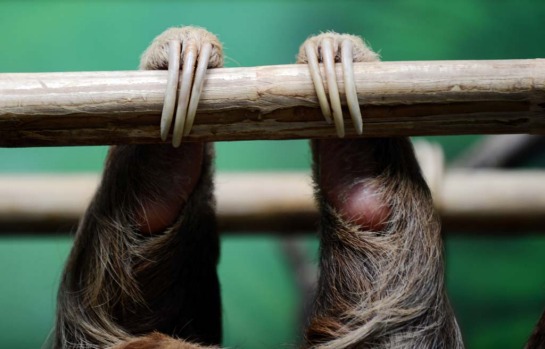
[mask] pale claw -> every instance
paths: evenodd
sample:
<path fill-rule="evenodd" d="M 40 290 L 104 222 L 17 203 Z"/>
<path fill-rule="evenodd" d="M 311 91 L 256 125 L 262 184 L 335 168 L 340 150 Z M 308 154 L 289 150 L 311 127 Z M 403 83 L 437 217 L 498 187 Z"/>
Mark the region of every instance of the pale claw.
<path fill-rule="evenodd" d="M 353 56 L 352 43 L 348 40 L 343 40 L 341 47 L 341 57 L 343 72 L 345 91 L 348 106 L 357 134 L 361 135 L 363 131 L 363 123 L 355 85 L 353 69 Z"/>
<path fill-rule="evenodd" d="M 160 133 L 162 141 L 167 140 L 172 129 L 172 145 L 178 147 L 181 143 L 183 136 L 189 134 L 193 124 L 196 111 L 204 82 L 205 71 L 209 67 L 217 68 L 223 66 L 223 55 L 221 43 L 215 35 L 202 28 L 194 27 L 174 27 L 168 29 L 155 38 L 141 56 L 140 69 L 151 70 L 161 70 L 168 67 L 167 81 L 161 118 Z M 200 60 L 198 66 L 195 70 L 196 60 Z"/>
<path fill-rule="evenodd" d="M 175 122 L 172 141 L 173 147 L 178 147 L 181 143 L 183 136 L 187 136 L 190 132 L 193 125 L 199 100 L 202 93 L 205 77 L 213 46 L 209 43 L 205 43 L 202 47 L 198 55 L 199 61 L 195 70 L 194 66 L 197 59 L 197 49 L 195 43 L 189 43 L 184 49 L 183 53 L 184 58 L 181 84 L 176 112 Z M 177 85 L 179 77 L 180 55 L 180 42 L 174 40 L 169 42 L 169 66 L 166 91 L 161 121 L 161 137 L 163 141 L 167 139 L 173 117 L 173 113 L 176 103 L 177 89 Z"/>
<path fill-rule="evenodd" d="M 312 42 L 308 41 L 305 45 L 305 50 L 309 68 L 311 75 L 312 80 L 316 91 L 319 103 L 322 113 L 328 123 L 331 123 L 331 112 L 323 84 L 319 68 L 319 65 L 317 57 L 316 47 Z"/>
<path fill-rule="evenodd" d="M 204 79 L 206 74 L 211 53 L 212 49 L 212 45 L 209 43 L 205 43 L 201 48 L 199 55 L 199 59 L 195 74 L 195 79 L 193 83 L 193 87 L 191 91 L 191 96 L 187 113 L 187 118 L 185 123 L 184 132 L 184 136 L 187 136 L 190 132 L 193 125 L 199 101 L 202 91 L 204 84 Z"/>
<path fill-rule="evenodd" d="M 363 121 L 358 99 L 353 69 L 353 61 L 366 62 L 378 61 L 378 55 L 369 49 L 359 37 L 346 34 L 324 33 L 307 40 L 300 50 L 297 58 L 299 63 L 307 63 L 322 112 L 329 123 L 332 110 L 338 136 L 343 137 L 345 132 L 339 93 L 336 76 L 335 61 L 342 63 L 342 72 L 344 80 L 344 91 L 348 108 L 357 134 L 361 135 L 363 131 Z M 319 63 L 323 63 L 327 84 L 323 80 L 319 68 Z M 328 99 L 323 85 L 327 85 L 329 95 Z"/>
<path fill-rule="evenodd" d="M 337 132 L 338 137 L 344 137 L 344 124 L 342 111 L 335 70 L 335 63 L 333 49 L 333 45 L 331 39 L 327 38 L 322 41 L 322 57 L 326 74 L 329 96 L 333 113 L 333 117 Z"/>
<path fill-rule="evenodd" d="M 184 133 L 184 128 L 187 114 L 187 110 L 190 96 L 193 79 L 193 75 L 197 54 L 197 48 L 195 43 L 189 42 L 186 47 L 183 48 L 182 54 L 184 58 L 182 72 L 182 76 L 178 99 L 178 104 L 176 109 L 175 122 L 173 133 L 172 143 L 174 147 L 179 147 Z"/>
<path fill-rule="evenodd" d="M 169 56 L 168 71 L 167 84 L 163 106 L 160 129 L 160 133 L 162 141 L 166 141 L 171 126 L 174 110 L 176 103 L 178 79 L 179 79 L 180 53 L 181 46 L 179 41 L 175 40 L 171 40 L 169 43 Z"/>

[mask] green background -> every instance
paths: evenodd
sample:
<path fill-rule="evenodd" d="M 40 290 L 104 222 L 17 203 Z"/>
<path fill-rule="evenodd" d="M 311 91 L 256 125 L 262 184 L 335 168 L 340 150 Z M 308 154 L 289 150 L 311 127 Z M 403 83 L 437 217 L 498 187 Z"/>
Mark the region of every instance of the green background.
<path fill-rule="evenodd" d="M 154 37 L 169 26 L 187 24 L 202 26 L 217 34 L 224 44 L 228 67 L 292 63 L 300 44 L 311 34 L 327 30 L 361 34 L 385 60 L 496 59 L 545 57 L 545 3 L 541 1 L 392 1 L 143 1 L 0 1 L 0 72 L 34 72 L 112 70 L 129 70 L 137 68 L 139 55 Z M 447 275 L 448 287 L 468 348 L 521 348 L 545 304 L 545 238 L 540 234 L 527 235 L 520 232 L 507 237 L 470 235 L 446 237 Z M 293 274 L 283 255 L 279 239 L 261 235 L 253 237 L 226 237 L 222 239 L 222 257 L 220 275 L 223 289 L 225 338 L 224 345 L 239 348 L 264 348 L 293 347 L 300 335 L 296 316 L 299 300 Z M 39 348 L 45 341 L 53 325 L 55 295 L 61 269 L 72 240 L 63 234 L 49 237 L 5 236 L 0 238 L 0 348 Z M 217 166 L 219 171 L 272 170 L 305 170 L 309 168 L 309 151 L 304 141 L 240 142 L 217 144 Z M 0 149 L 0 173 L 100 171 L 106 150 L 105 146 L 61 148 Z M 476 140 L 475 136 L 433 138 L 444 144 L 449 160 Z M 309 236 L 308 245 L 314 249 L 317 243 Z"/>

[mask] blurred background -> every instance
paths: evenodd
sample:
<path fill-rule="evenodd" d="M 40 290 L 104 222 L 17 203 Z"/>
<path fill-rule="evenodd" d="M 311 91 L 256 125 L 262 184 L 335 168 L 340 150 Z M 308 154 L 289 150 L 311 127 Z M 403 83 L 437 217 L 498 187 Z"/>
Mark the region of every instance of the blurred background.
<path fill-rule="evenodd" d="M 228 67 L 293 63 L 299 46 L 309 35 L 327 30 L 363 35 L 384 60 L 434 60 L 531 58 L 544 57 L 545 3 L 531 0 L 513 2 L 463 0 L 448 2 L 418 0 L 404 1 L 166 1 L 43 1 L 0 1 L 0 72 L 47 72 L 137 69 L 140 54 L 155 36 L 170 26 L 191 24 L 205 27 L 218 35 L 224 44 Z M 447 286 L 468 348 L 521 348 L 545 305 L 545 233 L 520 231 L 510 234 L 450 234 L 446 235 Z M 294 273 L 283 252 L 282 242 L 272 235 L 222 237 L 222 256 L 220 268 L 224 307 L 224 346 L 236 348 L 266 348 L 293 347 L 300 338 L 298 311 L 301 298 L 296 285 Z M 61 269 L 71 245 L 71 236 L 63 232 L 74 227 L 59 228 L 59 234 L 46 237 L 11 234 L 0 236 L 0 348 L 37 348 L 43 345 L 53 325 L 56 292 Z M 238 142 L 217 144 L 217 167 L 219 171 L 309 171 L 310 153 L 305 141 L 277 142 Z M 68 147 L 59 148 L 0 149 L 0 173 L 55 173 L 101 171 L 107 147 Z M 430 137 L 444 146 L 448 160 L 453 160 L 480 137 L 476 136 Z M 317 244 L 312 234 L 302 239 L 315 261 Z M 543 157 L 537 157 L 524 165 L 536 167 L 545 162 Z"/>

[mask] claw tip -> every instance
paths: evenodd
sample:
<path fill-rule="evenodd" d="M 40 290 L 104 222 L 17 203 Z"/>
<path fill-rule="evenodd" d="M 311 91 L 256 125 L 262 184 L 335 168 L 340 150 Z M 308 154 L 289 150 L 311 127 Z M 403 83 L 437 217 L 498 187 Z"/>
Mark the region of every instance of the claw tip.
<path fill-rule="evenodd" d="M 163 142 L 165 142 L 167 139 L 167 134 L 164 134 L 162 131 L 160 137 Z"/>
<path fill-rule="evenodd" d="M 363 133 L 363 128 L 360 124 L 356 129 L 356 131 L 358 135 L 362 135 Z"/>
<path fill-rule="evenodd" d="M 181 144 L 181 140 L 177 140 L 173 139 L 172 142 L 172 144 L 174 148 L 178 148 Z"/>

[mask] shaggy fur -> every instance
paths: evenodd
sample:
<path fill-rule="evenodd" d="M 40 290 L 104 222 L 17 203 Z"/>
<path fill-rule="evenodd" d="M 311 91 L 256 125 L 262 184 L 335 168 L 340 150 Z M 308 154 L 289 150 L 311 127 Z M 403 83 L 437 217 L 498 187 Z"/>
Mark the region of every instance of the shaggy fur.
<path fill-rule="evenodd" d="M 54 347 L 58 349 L 81 348 L 142 349 L 162 348 L 173 349 L 209 348 L 221 342 L 221 306 L 216 268 L 219 254 L 219 244 L 215 226 L 211 174 L 212 147 L 206 146 L 198 183 L 190 194 L 182 195 L 179 217 L 161 233 L 145 233 L 143 215 L 149 205 L 164 206 L 174 186 L 191 180 L 190 175 L 177 171 L 184 156 L 195 153 L 196 145 L 184 145 L 177 149 L 164 145 L 130 145 L 111 148 L 101 184 L 78 229 L 74 245 L 65 269 L 58 296 L 57 320 Z M 347 148 L 339 147 L 337 156 L 359 164 L 366 164 L 362 176 L 348 173 L 347 189 L 363 184 L 388 214 L 383 223 L 366 226 L 345 219 L 320 187 L 324 175 L 320 170 L 320 146 L 326 146 L 333 141 L 313 141 L 314 174 L 318 202 L 322 217 L 320 275 L 316 304 L 307 330 L 305 348 L 463 348 L 462 339 L 444 291 L 442 248 L 439 223 L 434 213 L 430 194 L 421 175 L 409 141 L 405 139 L 341 140 Z M 143 56 L 141 67 L 148 69 L 166 69 L 165 43 L 171 38 L 214 41 L 213 67 L 222 64 L 221 47 L 216 38 L 198 28 L 179 28 L 167 31 L 156 40 Z M 354 41 L 354 61 L 373 61 L 379 58 L 357 37 L 327 33 L 338 44 L 344 37 Z M 305 57 L 300 55 L 299 62 L 305 62 Z M 321 39 L 314 37 L 318 47 Z"/>
<path fill-rule="evenodd" d="M 171 186 L 165 174 L 172 173 L 173 156 L 183 156 L 184 147 L 174 151 L 170 145 L 131 145 L 111 148 L 102 182 L 76 233 L 76 238 L 65 270 L 58 296 L 55 348 L 107 348 L 153 331 L 157 331 L 203 344 L 219 344 L 221 340 L 221 310 L 219 286 L 216 270 L 219 254 L 219 243 L 216 231 L 212 192 L 211 169 L 211 147 L 207 151 L 199 183 L 189 198 L 178 220 L 161 234 L 150 236 L 140 233 L 138 216 L 142 209 L 142 203 L 146 200 L 164 197 Z M 116 348 L 141 348 L 135 344 Z"/>
<path fill-rule="evenodd" d="M 391 209 L 389 218 L 379 230 L 366 229 L 344 220 L 323 197 L 321 190 L 317 187 L 317 196 L 321 212 L 321 246 L 320 275 L 314 313 L 306 332 L 307 347 L 318 348 L 463 348 L 462 339 L 454 316 L 444 290 L 444 272 L 440 224 L 434 212 L 430 193 L 421 175 L 409 141 L 405 139 L 373 139 L 358 141 L 359 161 L 369 164 L 368 171 L 362 180 L 366 186 L 380 189 L 374 194 L 385 199 L 384 205 Z M 315 166 L 315 183 L 319 182 L 319 174 Z"/>
<path fill-rule="evenodd" d="M 316 185 L 316 194 L 321 214 L 321 245 L 320 276 L 314 313 L 306 332 L 307 347 L 324 349 L 361 348 L 462 348 L 463 344 L 459 330 L 444 289 L 444 271 L 440 222 L 435 214 L 430 193 L 422 177 L 410 143 L 407 139 L 376 139 L 345 141 L 347 151 L 340 150 L 339 156 L 354 156 L 346 161 L 367 164 L 365 173 L 353 176 L 348 186 L 354 186 L 358 181 L 371 192 L 381 204 L 388 208 L 389 216 L 385 223 L 369 227 L 358 226 L 342 218 L 324 196 L 320 187 Z M 318 48 L 318 59 L 321 60 L 320 42 L 325 38 L 330 38 L 336 51 L 335 60 L 340 61 L 340 47 L 342 40 L 349 40 L 354 44 L 353 62 L 370 62 L 378 60 L 378 55 L 369 49 L 359 37 L 343 34 L 325 33 L 308 39 Z M 320 184 L 318 149 L 320 141 L 314 141 L 314 182 Z M 305 51 L 301 49 L 297 58 L 298 63 L 307 63 Z"/>
<path fill-rule="evenodd" d="M 161 348 L 203 348 L 154 333 L 149 337 L 135 338 L 156 331 L 204 345 L 220 344 L 222 335 L 220 292 L 216 269 L 219 257 L 219 240 L 216 229 L 212 176 L 213 149 L 211 145 L 186 144 L 175 150 L 169 145 L 131 145 L 111 147 L 101 183 L 78 228 L 74 244 L 65 268 L 58 295 L 57 314 L 54 348 L 158 348 L 157 339 L 161 337 Z M 173 39 L 181 40 L 183 49 L 187 43 L 198 45 L 207 40 L 213 45 L 210 67 L 219 67 L 224 63 L 221 45 L 214 35 L 201 28 L 184 27 L 169 29 L 157 37 L 143 55 L 140 66 L 144 69 L 168 69 L 168 42 Z M 182 193 L 178 201 L 184 201 L 178 218 L 159 234 L 148 234 L 145 227 L 147 209 L 151 206 L 160 207 L 179 198 L 173 196 L 174 188 L 192 180 L 190 173 L 180 173 L 179 168 L 188 168 L 186 161 L 202 161 L 197 183 L 192 193 Z"/>

